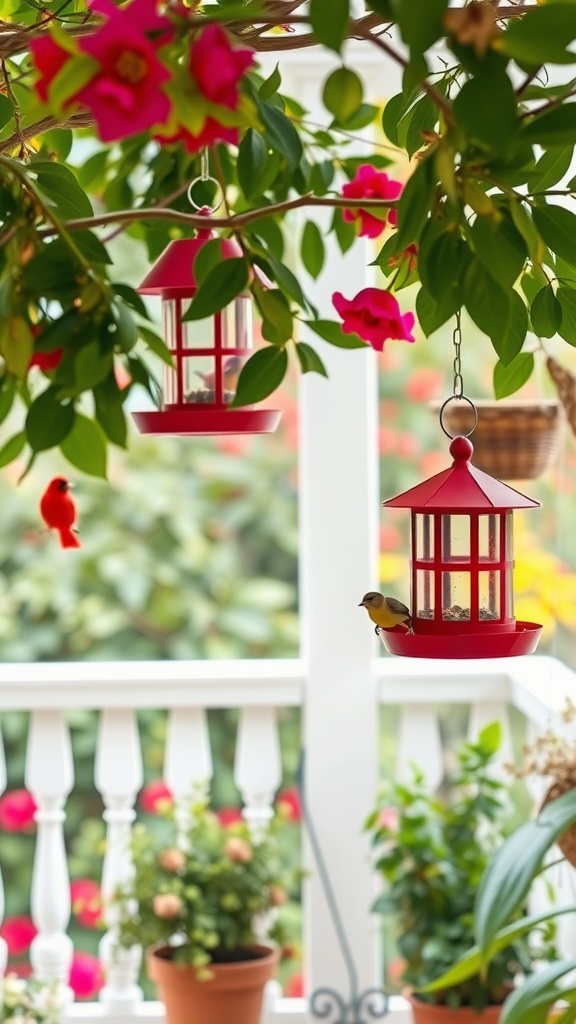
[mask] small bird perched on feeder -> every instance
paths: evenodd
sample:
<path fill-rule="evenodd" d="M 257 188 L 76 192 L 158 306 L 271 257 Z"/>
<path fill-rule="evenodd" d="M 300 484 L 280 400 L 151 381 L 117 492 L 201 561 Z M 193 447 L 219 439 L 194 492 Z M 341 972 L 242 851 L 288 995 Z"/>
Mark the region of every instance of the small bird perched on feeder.
<path fill-rule="evenodd" d="M 49 483 L 40 500 L 39 508 L 41 516 L 49 530 L 55 529 L 59 535 L 61 548 L 78 548 L 82 545 L 77 537 L 74 525 L 76 521 L 76 506 L 70 494 L 71 483 L 64 477 L 56 477 Z"/>
<path fill-rule="evenodd" d="M 378 592 L 367 592 L 358 606 L 365 607 L 371 620 L 375 625 L 375 632 L 378 636 L 381 629 L 391 629 L 401 624 L 411 629 L 412 619 L 409 609 L 400 601 L 392 597 L 387 597 Z"/>
<path fill-rule="evenodd" d="M 222 383 L 224 392 L 235 392 L 240 372 L 242 368 L 242 361 L 240 357 L 236 356 L 230 356 L 224 363 L 222 371 Z M 214 372 L 206 373 L 195 371 L 196 375 L 201 378 L 206 388 L 214 389 L 216 376 Z"/>

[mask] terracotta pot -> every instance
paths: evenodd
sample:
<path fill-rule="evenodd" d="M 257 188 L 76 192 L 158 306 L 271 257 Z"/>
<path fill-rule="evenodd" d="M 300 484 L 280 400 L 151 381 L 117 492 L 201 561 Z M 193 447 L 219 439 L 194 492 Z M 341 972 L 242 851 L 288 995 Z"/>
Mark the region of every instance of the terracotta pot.
<path fill-rule="evenodd" d="M 404 993 L 405 997 L 411 1004 L 414 1024 L 499 1024 L 502 1005 L 493 1005 L 487 1007 L 479 1013 L 469 1007 L 462 1007 L 451 1009 L 445 1005 L 426 1003 L 415 998 L 409 993 Z"/>
<path fill-rule="evenodd" d="M 174 963 L 170 956 L 170 946 L 153 947 L 147 951 L 147 968 L 149 976 L 156 985 L 159 997 L 165 1007 L 167 1024 L 259 1024 L 265 984 L 273 976 L 280 952 L 268 946 L 254 945 L 249 948 L 256 954 L 256 958 L 245 961 L 211 965 L 214 976 L 211 980 L 198 981 L 194 967 Z"/>
<path fill-rule="evenodd" d="M 555 400 L 530 401 L 514 399 L 506 401 L 473 400 L 478 413 L 478 423 L 470 438 L 474 448 L 471 464 L 501 480 L 525 480 L 538 478 L 554 463 L 558 452 L 558 442 L 562 417 L 560 403 Z M 473 412 L 468 404 L 455 401 L 447 405 L 442 415 L 444 425 L 451 434 L 469 433 L 473 425 Z M 441 403 L 433 402 L 432 409 L 437 414 Z"/>

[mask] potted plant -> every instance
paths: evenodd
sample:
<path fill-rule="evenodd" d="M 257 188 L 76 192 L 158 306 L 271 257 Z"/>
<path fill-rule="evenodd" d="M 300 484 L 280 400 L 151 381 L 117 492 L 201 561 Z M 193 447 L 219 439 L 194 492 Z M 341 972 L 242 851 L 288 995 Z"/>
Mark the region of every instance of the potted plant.
<path fill-rule="evenodd" d="M 393 915 L 399 952 L 404 964 L 401 976 L 416 1024 L 489 1024 L 499 1021 L 500 1009 L 519 971 L 529 972 L 532 958 L 526 936 L 514 937 L 497 950 L 484 971 L 480 964 L 463 979 L 426 991 L 426 986 L 462 957 L 473 943 L 474 909 L 477 887 L 491 858 L 502 841 L 508 814 L 505 784 L 496 779 L 490 767 L 500 742 L 500 726 L 494 722 L 481 732 L 476 742 L 465 742 L 456 754 L 456 767 L 447 778 L 445 796 L 431 795 L 421 772 L 415 767 L 410 782 L 389 782 L 365 826 L 372 834 L 376 855 L 376 866 L 385 881 L 385 889 L 372 908 L 383 915 Z"/>
<path fill-rule="evenodd" d="M 141 943 L 146 949 L 147 970 L 165 1006 L 168 1024 L 221 1024 L 228 1020 L 238 1024 L 259 1024 L 264 987 L 273 974 L 280 954 L 271 940 L 282 941 L 281 915 L 275 912 L 286 902 L 286 886 L 291 880 L 282 869 L 277 843 L 278 817 L 263 832 L 253 833 L 244 821 L 225 826 L 203 801 L 191 807 L 188 828 L 180 836 L 176 819 L 170 811 L 156 829 L 137 824 L 132 833 L 133 878 L 118 890 L 114 901 L 119 910 L 119 945 L 125 947 Z"/>
<path fill-rule="evenodd" d="M 72 997 L 68 986 L 58 980 L 42 981 L 32 978 L 23 978 L 11 972 L 0 979 L 0 1018 L 2 1022 L 12 1021 L 16 1024 L 60 1024 Z"/>
<path fill-rule="evenodd" d="M 534 820 L 525 823 L 511 833 L 490 861 L 480 884 L 474 909 L 473 947 L 446 971 L 426 987 L 429 994 L 443 990 L 447 984 L 463 983 L 478 970 L 486 972 L 503 943 L 526 934 L 536 926 L 552 922 L 560 916 L 576 913 L 575 905 L 555 906 L 537 916 L 519 917 L 519 913 L 536 878 L 559 861 L 549 858 L 549 852 L 555 844 L 570 863 L 574 864 L 576 813 L 576 750 L 572 741 L 549 730 L 524 751 L 524 764 L 514 773 L 521 776 L 537 775 L 545 779 L 549 787 L 541 809 Z M 576 1020 L 576 986 L 574 982 L 576 958 L 553 960 L 515 988 L 502 1007 L 501 1024 L 574 1024 Z M 576 706 L 568 702 L 563 718 L 568 722 L 576 718 Z M 514 924 L 506 924 L 515 917 Z"/>

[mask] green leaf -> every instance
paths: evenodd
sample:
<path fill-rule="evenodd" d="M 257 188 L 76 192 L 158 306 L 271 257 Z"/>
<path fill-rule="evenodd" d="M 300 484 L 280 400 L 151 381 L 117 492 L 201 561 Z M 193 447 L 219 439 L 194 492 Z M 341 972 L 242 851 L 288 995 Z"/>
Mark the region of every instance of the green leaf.
<path fill-rule="evenodd" d="M 282 383 L 288 368 L 288 357 L 285 349 L 277 346 L 268 346 L 255 352 L 244 365 L 239 376 L 236 395 L 230 406 L 237 407 L 259 403 L 270 395 Z"/>
<path fill-rule="evenodd" d="M 527 259 L 527 248 L 524 239 L 507 217 L 503 217 L 500 221 L 478 216 L 470 229 L 470 235 L 476 254 L 497 284 L 510 289 L 519 276 Z"/>
<path fill-rule="evenodd" d="M 521 353 L 505 366 L 500 360 L 495 366 L 493 377 L 494 394 L 497 399 L 502 399 L 514 393 L 528 381 L 534 369 L 534 357 L 532 353 Z"/>
<path fill-rule="evenodd" d="M 403 41 L 410 49 L 411 59 L 421 55 L 444 34 L 442 19 L 448 4 L 448 0 L 428 0 L 424 3 L 419 0 L 403 0 L 402 4 L 395 4 L 396 17 Z"/>
<path fill-rule="evenodd" d="M 348 349 L 366 348 L 367 344 L 355 334 L 344 334 L 341 325 L 335 322 L 324 320 L 316 320 L 314 321 L 304 321 L 307 327 L 323 339 L 336 347 Z"/>
<path fill-rule="evenodd" d="M 301 244 L 301 256 L 304 267 L 315 280 L 318 277 L 324 264 L 325 254 L 324 244 L 322 234 L 316 223 L 312 221 L 306 221 L 303 232 Z"/>
<path fill-rule="evenodd" d="M 265 81 L 261 85 L 258 90 L 258 94 L 262 100 L 269 100 L 274 94 L 278 92 L 282 81 L 278 63 L 275 68 Z"/>
<path fill-rule="evenodd" d="M 424 96 L 414 104 L 404 116 L 398 127 L 398 133 L 401 146 L 406 149 L 410 157 L 425 144 L 422 132 L 434 130 L 438 122 L 438 110 L 428 96 Z"/>
<path fill-rule="evenodd" d="M 336 236 L 341 252 L 344 253 L 348 251 L 354 243 L 357 237 L 356 230 L 354 224 L 343 220 L 341 209 L 335 208 L 332 221 L 332 229 Z"/>
<path fill-rule="evenodd" d="M 401 194 L 398 206 L 398 236 L 397 241 L 399 252 L 413 242 L 417 242 L 428 216 L 433 201 L 435 188 L 435 179 L 432 161 L 426 159 L 421 161 L 408 180 Z"/>
<path fill-rule="evenodd" d="M 563 339 L 571 345 L 576 346 L 576 290 L 560 284 L 557 291 L 556 297 L 560 305 L 561 311 L 561 321 L 557 331 Z"/>
<path fill-rule="evenodd" d="M 289 268 L 282 262 L 274 258 L 270 257 L 270 267 L 275 279 L 286 294 L 296 302 L 301 309 L 307 309 L 314 310 L 312 315 L 317 316 L 316 312 L 306 298 L 302 290 L 299 280 Z"/>
<path fill-rule="evenodd" d="M 0 129 L 10 122 L 14 115 L 14 108 L 12 102 L 7 96 L 0 94 Z"/>
<path fill-rule="evenodd" d="M 310 0 L 309 11 L 312 30 L 318 42 L 332 50 L 339 52 L 346 33 L 350 15 L 349 0 Z"/>
<path fill-rule="evenodd" d="M 385 134 L 391 143 L 396 146 L 400 146 L 399 133 L 399 126 L 402 122 L 403 117 L 412 105 L 414 101 L 414 95 L 413 91 L 408 97 L 402 92 L 390 98 L 385 104 L 382 117 L 382 126 Z"/>
<path fill-rule="evenodd" d="M 224 260 L 210 271 L 198 289 L 187 312 L 183 317 L 184 321 L 203 319 L 212 315 L 225 307 L 238 295 L 246 289 L 248 282 L 248 269 L 244 258 L 233 258 Z"/>
<path fill-rule="evenodd" d="M 91 390 L 109 375 L 112 367 L 112 352 L 102 353 L 99 343 L 95 341 L 82 346 L 77 353 L 74 362 L 74 378 L 75 386 L 72 394 Z M 68 392 L 65 397 L 72 397 Z"/>
<path fill-rule="evenodd" d="M 121 448 L 126 448 L 127 426 L 122 403 L 123 395 L 118 393 L 114 377 L 96 387 L 94 392 L 95 410 L 95 416 L 102 429 L 110 441 Z"/>
<path fill-rule="evenodd" d="M 476 743 L 482 750 L 485 755 L 491 757 L 499 750 L 502 740 L 502 726 L 500 722 L 496 720 L 487 724 L 479 733 Z"/>
<path fill-rule="evenodd" d="M 555 984 L 557 980 L 576 969 L 576 959 L 560 960 L 544 966 L 540 966 L 535 974 L 524 979 L 521 986 L 509 996 L 504 1005 L 499 1024 L 538 1024 L 542 1021 L 547 1019 L 547 1012 L 556 1000 L 564 997 L 564 990 Z M 568 990 L 567 994 L 573 994 L 575 990 Z"/>
<path fill-rule="evenodd" d="M 545 152 L 537 162 L 534 172 L 527 179 L 528 192 L 532 193 L 547 190 L 557 183 L 567 174 L 572 162 L 574 150 L 572 146 L 555 146 Z"/>
<path fill-rule="evenodd" d="M 222 260 L 222 244 L 220 238 L 214 238 L 205 242 L 198 251 L 193 262 L 193 275 L 197 286 L 201 285 L 212 268 L 219 264 Z"/>
<path fill-rule="evenodd" d="M 72 403 L 60 404 L 56 399 L 56 387 L 50 387 L 36 398 L 32 403 L 28 411 L 25 426 L 27 441 L 34 452 L 41 451 L 54 447 L 60 444 L 71 430 L 75 417 L 74 407 Z"/>
<path fill-rule="evenodd" d="M 253 129 L 248 129 L 242 139 L 238 150 L 237 167 L 238 180 L 244 196 L 248 199 L 263 192 L 262 183 L 266 174 L 269 163 L 268 145 L 264 137 L 258 132 Z"/>
<path fill-rule="evenodd" d="M 529 11 L 524 17 L 512 20 L 506 27 L 506 31 L 499 36 L 494 45 L 496 49 L 519 62 L 537 67 L 549 62 L 556 64 L 576 63 L 576 55 L 566 48 L 574 41 L 576 33 L 574 27 L 574 4 L 558 2 Z"/>
<path fill-rule="evenodd" d="M 572 263 L 574 262 L 576 255 L 576 215 L 569 210 L 555 204 L 544 204 L 533 207 L 533 216 L 534 222 L 545 243 L 549 246 L 552 251 Z"/>
<path fill-rule="evenodd" d="M 0 424 L 4 422 L 11 410 L 16 393 L 16 378 L 13 374 L 4 373 L 0 379 L 1 386 L 0 391 Z"/>
<path fill-rule="evenodd" d="M 276 289 L 266 288 L 255 281 L 253 292 L 257 305 L 263 319 L 262 332 L 264 339 L 273 344 L 282 345 L 292 337 L 294 327 L 292 314 L 288 303 L 282 292 Z"/>
<path fill-rule="evenodd" d="M 3 356 L 8 370 L 20 379 L 26 379 L 29 363 L 33 353 L 34 341 L 30 326 L 23 316 L 13 315 L 6 320 L 0 327 L 0 351 Z"/>
<path fill-rule="evenodd" d="M 298 342 L 296 345 L 296 353 L 303 373 L 311 372 L 315 372 L 325 377 L 328 376 L 325 366 L 317 352 L 309 345 L 303 342 Z"/>
<path fill-rule="evenodd" d="M 513 222 L 517 230 L 524 239 L 527 247 L 528 254 L 533 263 L 539 265 L 543 260 L 545 256 L 545 248 L 536 228 L 531 214 L 521 202 L 516 201 L 510 203 L 510 211 Z"/>
<path fill-rule="evenodd" d="M 503 335 L 492 339 L 493 346 L 500 360 L 504 366 L 508 366 L 522 350 L 528 328 L 528 311 L 525 303 L 516 291 L 512 291 L 509 296 L 510 300 L 508 324 Z"/>
<path fill-rule="evenodd" d="M 52 162 L 34 161 L 28 165 L 28 172 L 31 176 L 36 175 L 38 183 L 43 194 L 51 203 L 59 216 L 65 219 L 88 217 L 93 216 L 93 209 L 90 200 L 79 184 L 75 176 L 66 166 Z"/>
<path fill-rule="evenodd" d="M 570 103 L 533 118 L 522 130 L 522 138 L 526 141 L 548 147 L 553 146 L 569 145 L 573 146 L 576 142 L 576 104 Z"/>
<path fill-rule="evenodd" d="M 0 449 L 0 468 L 4 467 L 20 456 L 26 444 L 26 435 L 25 431 L 21 431 L 10 438 Z"/>
<path fill-rule="evenodd" d="M 463 295 L 464 303 L 470 315 L 479 328 L 491 338 L 496 348 L 501 343 L 506 331 L 510 314 L 510 307 L 509 296 L 497 285 L 492 276 L 477 257 L 473 257 L 464 275 L 463 288 Z"/>
<path fill-rule="evenodd" d="M 455 232 L 443 230 L 443 223 L 429 220 L 422 234 L 422 242 L 418 256 L 418 266 L 421 283 L 436 301 L 440 300 L 445 293 L 453 288 L 459 277 L 461 265 L 460 258 L 461 242 Z"/>
<path fill-rule="evenodd" d="M 517 107 L 513 86 L 505 70 L 493 70 L 487 74 L 477 75 L 466 82 L 454 100 L 453 109 L 457 123 L 465 134 L 489 149 L 498 153 L 505 153 L 509 149 L 517 128 Z"/>
<path fill-rule="evenodd" d="M 416 315 L 419 325 L 427 338 L 451 318 L 460 307 L 460 297 L 457 289 L 449 290 L 443 293 L 437 301 L 423 286 L 419 291 L 416 300 Z"/>
<path fill-rule="evenodd" d="M 138 325 L 138 331 L 139 335 L 153 353 L 159 357 L 167 366 L 173 367 L 174 363 L 171 354 L 162 338 L 148 328 L 143 325 Z"/>
<path fill-rule="evenodd" d="M 285 157 L 289 167 L 293 170 L 299 165 L 303 154 L 303 149 L 300 137 L 293 124 L 281 111 L 267 103 L 259 103 L 259 112 L 267 131 L 268 141 L 272 147 Z"/>
<path fill-rule="evenodd" d="M 359 76 L 351 69 L 343 66 L 334 70 L 325 81 L 323 88 L 323 104 L 339 123 L 345 123 L 354 115 L 361 105 L 363 98 L 363 87 Z"/>
<path fill-rule="evenodd" d="M 121 299 L 112 303 L 111 311 L 116 330 L 111 336 L 113 338 L 115 346 L 125 352 L 130 351 L 136 343 L 138 336 L 138 328 L 131 313 L 125 304 Z"/>
<path fill-rule="evenodd" d="M 538 336 L 549 338 L 556 334 L 560 325 L 563 311 L 550 283 L 538 291 L 531 305 L 531 317 L 532 329 Z"/>
<path fill-rule="evenodd" d="M 61 451 L 72 465 L 89 475 L 106 479 L 107 449 L 104 435 L 100 427 L 95 421 L 77 413 L 72 428 L 60 445 Z"/>

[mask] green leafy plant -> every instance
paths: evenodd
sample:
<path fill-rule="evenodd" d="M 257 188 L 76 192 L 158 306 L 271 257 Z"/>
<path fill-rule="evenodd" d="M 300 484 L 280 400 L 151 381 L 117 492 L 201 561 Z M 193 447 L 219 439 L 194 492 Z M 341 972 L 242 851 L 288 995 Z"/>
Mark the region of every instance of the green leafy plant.
<path fill-rule="evenodd" d="M 532 962 L 531 950 L 522 934 L 514 931 L 499 946 L 484 970 L 479 958 L 466 977 L 450 979 L 444 972 L 469 949 L 474 932 L 474 907 L 477 887 L 489 862 L 502 840 L 506 825 L 506 786 L 491 773 L 491 764 L 500 742 L 500 726 L 494 722 L 481 732 L 477 741 L 464 743 L 457 753 L 457 766 L 447 780 L 448 792 L 444 798 L 430 795 L 421 772 L 415 768 L 411 782 L 390 782 L 384 789 L 378 804 L 365 825 L 372 835 L 376 856 L 376 867 L 385 881 L 385 890 L 374 903 L 373 911 L 394 916 L 399 952 L 404 962 L 402 979 L 422 1000 L 452 1007 L 467 1005 L 481 1011 L 486 1005 L 503 1002 L 519 971 L 529 972 Z M 516 903 L 504 919 L 510 923 L 519 911 Z M 444 984 L 431 987 L 430 983 L 442 972 L 445 976 Z"/>
<path fill-rule="evenodd" d="M 1 1023 L 12 1021 L 16 1024 L 59 1024 L 69 1000 L 69 992 L 64 984 L 56 981 L 44 982 L 38 980 L 21 978 L 10 972 L 0 980 L 0 1019 Z"/>
<path fill-rule="evenodd" d="M 284 940 L 280 909 L 287 901 L 287 890 L 296 878 L 282 866 L 275 835 L 284 820 L 277 815 L 262 833 L 253 833 L 244 821 L 225 826 L 202 801 L 190 807 L 190 823 L 181 837 L 175 815 L 171 814 L 162 822 L 166 827 L 156 831 L 141 825 L 134 826 L 131 846 L 135 869 L 133 879 L 118 891 L 116 899 L 120 911 L 119 940 L 121 946 L 162 944 L 173 947 L 173 959 L 196 966 L 199 980 L 211 978 L 210 964 L 244 960 L 249 957 L 248 947 L 264 933 L 276 941 Z"/>

